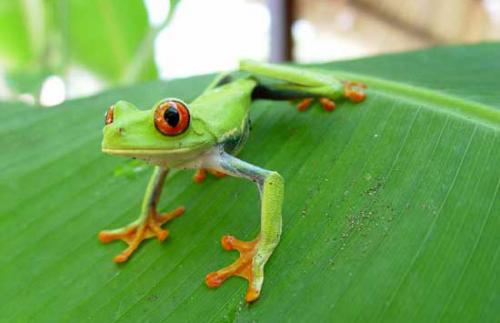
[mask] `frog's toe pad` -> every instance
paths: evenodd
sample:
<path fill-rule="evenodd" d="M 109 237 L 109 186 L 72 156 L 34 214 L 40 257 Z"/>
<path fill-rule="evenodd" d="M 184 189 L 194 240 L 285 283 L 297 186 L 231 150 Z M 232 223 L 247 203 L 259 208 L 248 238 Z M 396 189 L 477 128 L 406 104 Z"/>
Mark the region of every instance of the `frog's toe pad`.
<path fill-rule="evenodd" d="M 169 234 L 168 230 L 161 228 L 161 225 L 184 213 L 184 207 L 179 207 L 176 209 L 167 213 L 159 214 L 152 212 L 144 221 L 140 222 L 136 221 L 129 225 L 119 229 L 111 230 L 106 230 L 99 232 L 98 237 L 101 242 L 106 243 L 120 239 L 127 243 L 128 247 L 118 255 L 114 257 L 113 261 L 117 263 L 125 262 L 139 246 L 142 241 L 149 238 L 156 237 L 160 242 L 166 239 Z"/>
<path fill-rule="evenodd" d="M 226 174 L 216 170 L 212 169 L 207 169 L 201 168 L 197 170 L 193 176 L 193 181 L 196 183 L 202 183 L 206 178 L 207 172 L 211 174 L 216 177 L 220 178 L 225 176 Z"/>
<path fill-rule="evenodd" d="M 322 106 L 325 111 L 333 111 L 336 107 L 336 105 L 334 101 L 328 98 L 320 98 L 319 101 L 320 105 Z"/>
<path fill-rule="evenodd" d="M 336 107 L 335 102 L 329 98 L 321 97 L 318 101 L 324 110 L 329 112 L 334 110 Z M 298 111 L 301 112 L 306 111 L 311 105 L 314 101 L 314 99 L 312 98 L 306 98 L 302 100 L 296 106 Z"/>
<path fill-rule="evenodd" d="M 296 106 L 296 107 L 299 112 L 303 112 L 307 110 L 310 107 L 314 100 L 313 98 L 305 98 L 298 102 Z"/>
<path fill-rule="evenodd" d="M 260 288 L 262 284 L 262 279 L 258 279 L 259 283 L 256 283 L 254 272 L 254 258 L 257 248 L 258 239 L 247 242 L 239 240 L 232 236 L 223 236 L 221 242 L 223 248 L 227 250 L 237 250 L 241 253 L 239 259 L 232 263 L 232 264 L 217 271 L 207 274 L 205 280 L 207 286 L 214 288 L 219 286 L 227 279 L 233 276 L 238 276 L 248 280 L 248 287 L 246 297 L 246 301 L 251 302 L 257 299 L 260 293 Z"/>

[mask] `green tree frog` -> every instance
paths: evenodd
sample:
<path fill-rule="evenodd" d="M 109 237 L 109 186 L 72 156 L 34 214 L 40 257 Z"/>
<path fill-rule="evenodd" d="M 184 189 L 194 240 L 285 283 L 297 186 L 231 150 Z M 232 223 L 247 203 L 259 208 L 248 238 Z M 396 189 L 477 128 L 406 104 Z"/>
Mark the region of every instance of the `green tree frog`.
<path fill-rule="evenodd" d="M 253 165 L 236 157 L 249 135 L 249 110 L 252 102 L 259 99 L 278 100 L 301 100 L 297 107 L 300 112 L 306 110 L 314 99 L 318 99 L 325 110 L 332 111 L 335 107 L 334 101 L 344 97 L 358 103 L 365 98 L 363 84 L 341 80 L 325 71 L 256 62 L 247 60 L 240 62 L 240 70 L 250 75 L 234 77 L 228 74 L 218 76 L 201 95 L 189 104 L 177 98 L 160 99 L 150 110 L 140 110 L 130 103 L 121 100 L 110 107 L 106 113 L 103 131 L 102 151 L 109 154 L 143 159 L 155 166 L 144 196 L 140 216 L 133 222 L 119 229 L 102 231 L 97 236 L 104 243 L 119 239 L 125 241 L 129 246 L 113 259 L 118 263 L 127 261 L 143 240 L 155 237 L 161 242 L 170 234 L 162 225 L 184 213 L 183 206 L 161 215 L 156 209 L 166 176 L 172 168 L 197 170 L 193 180 L 201 182 L 208 172 L 218 176 L 223 174 L 247 179 L 256 183 L 261 197 L 261 231 L 252 241 L 241 241 L 232 236 L 222 236 L 222 247 L 227 250 L 238 250 L 240 258 L 230 265 L 207 275 L 205 280 L 208 287 L 216 287 L 232 276 L 240 276 L 249 281 L 245 300 L 250 303 L 259 297 L 264 279 L 264 267 L 279 242 L 282 228 L 282 206 L 284 195 L 284 180 L 278 172 Z"/>

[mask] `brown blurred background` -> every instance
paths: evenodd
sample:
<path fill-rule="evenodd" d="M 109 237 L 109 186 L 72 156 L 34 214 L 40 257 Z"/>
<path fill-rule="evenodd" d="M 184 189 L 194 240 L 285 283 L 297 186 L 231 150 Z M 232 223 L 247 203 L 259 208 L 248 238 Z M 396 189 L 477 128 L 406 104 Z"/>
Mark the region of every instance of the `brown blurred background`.
<path fill-rule="evenodd" d="M 427 47 L 440 44 L 477 42 L 487 40 L 500 40 L 500 0 L 424 0 L 412 1 L 390 0 L 298 0 L 280 1 L 268 0 L 267 4 L 272 7 L 279 3 L 289 12 L 292 40 L 287 52 L 281 54 L 288 58 L 293 58 L 300 61 L 328 60 L 342 58 L 347 58 Z"/>

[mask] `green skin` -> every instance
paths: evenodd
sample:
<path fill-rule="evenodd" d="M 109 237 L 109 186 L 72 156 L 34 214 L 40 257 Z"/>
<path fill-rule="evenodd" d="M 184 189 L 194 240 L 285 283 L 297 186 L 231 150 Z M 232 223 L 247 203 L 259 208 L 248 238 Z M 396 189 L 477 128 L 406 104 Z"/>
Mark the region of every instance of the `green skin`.
<path fill-rule="evenodd" d="M 282 204 L 284 196 L 284 180 L 279 173 L 252 165 L 235 157 L 244 144 L 249 132 L 249 110 L 252 102 L 256 97 L 255 92 L 260 83 L 255 77 L 272 78 L 282 83 L 271 85 L 265 95 L 257 98 L 286 100 L 302 97 L 324 97 L 334 100 L 344 96 L 344 84 L 336 77 L 323 71 L 319 71 L 260 63 L 252 61 L 241 61 L 240 70 L 252 73 L 252 77 L 244 77 L 221 85 L 221 75 L 197 98 L 187 106 L 190 113 L 190 125 L 181 135 L 167 136 L 158 131 L 154 124 L 154 112 L 160 101 L 148 110 L 139 110 L 133 104 L 123 101 L 117 102 L 114 106 L 112 123 L 105 126 L 103 132 L 102 151 L 109 154 L 143 159 L 156 166 L 146 192 L 140 217 L 127 227 L 107 232 L 117 232 L 145 222 L 152 210 L 156 207 L 165 178 L 170 168 L 193 169 L 212 169 L 229 175 L 248 179 L 256 183 L 261 193 L 261 227 L 251 265 L 252 277 L 250 288 L 254 291 L 253 296 L 247 296 L 247 301 L 253 301 L 259 296 L 264 278 L 264 266 L 279 242 L 281 231 Z"/>

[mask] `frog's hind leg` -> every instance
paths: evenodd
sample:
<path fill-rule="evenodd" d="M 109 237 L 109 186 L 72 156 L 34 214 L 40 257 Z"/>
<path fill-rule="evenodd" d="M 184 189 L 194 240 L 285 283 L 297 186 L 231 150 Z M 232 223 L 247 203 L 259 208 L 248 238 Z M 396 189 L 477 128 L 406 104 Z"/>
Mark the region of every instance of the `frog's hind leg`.
<path fill-rule="evenodd" d="M 306 111 L 316 98 L 325 111 L 333 111 L 336 107 L 335 101 L 342 98 L 346 98 L 354 102 L 360 102 L 364 100 L 366 96 L 364 90 L 366 87 L 363 83 L 341 80 L 331 73 L 323 71 L 317 71 L 312 69 L 270 64 L 246 60 L 240 62 L 240 70 L 246 71 L 251 73 L 257 77 L 261 76 L 273 79 L 278 82 L 259 83 L 252 95 L 252 99 L 285 100 L 299 100 L 297 107 L 298 111 Z"/>
<path fill-rule="evenodd" d="M 333 111 L 336 107 L 335 101 L 327 97 L 314 96 L 309 93 L 305 91 L 296 90 L 294 91 L 290 90 L 286 90 L 282 88 L 283 86 L 276 87 L 259 84 L 254 90 L 252 94 L 252 99 L 255 100 L 261 99 L 274 100 L 283 100 L 295 102 L 296 100 L 296 107 L 299 112 L 307 111 L 317 98 L 319 103 L 325 111 Z"/>
<path fill-rule="evenodd" d="M 168 173 L 168 169 L 160 167 L 156 167 L 147 187 L 141 210 L 141 214 L 138 219 L 126 226 L 118 229 L 101 231 L 98 236 L 101 242 L 106 243 L 115 240 L 121 239 L 127 243 L 128 247 L 119 254 L 114 257 L 114 261 L 118 263 L 127 261 L 143 240 L 154 237 L 161 241 L 165 240 L 169 234 L 168 230 L 161 228 L 163 224 L 181 215 L 184 213 L 184 207 L 179 207 L 169 212 L 161 214 L 157 212 L 156 208 L 158 203 L 165 178 Z"/>
<path fill-rule="evenodd" d="M 229 250 L 235 250 L 239 251 L 240 255 L 239 259 L 226 267 L 210 273 L 206 277 L 206 284 L 210 287 L 218 287 L 227 279 L 233 276 L 238 276 L 248 280 L 248 287 L 246 295 L 246 301 L 251 302 L 256 300 L 260 294 L 264 278 L 264 266 L 279 242 L 281 231 L 281 213 L 284 190 L 284 182 L 282 178 L 278 173 L 260 168 L 240 160 L 226 153 L 224 153 L 218 156 L 218 169 L 230 175 L 240 177 L 246 178 L 257 183 L 258 188 L 261 193 L 261 227 L 260 232 L 255 239 L 248 241 L 242 241 L 237 239 L 232 236 L 224 236 L 221 241 L 224 249 Z"/>

